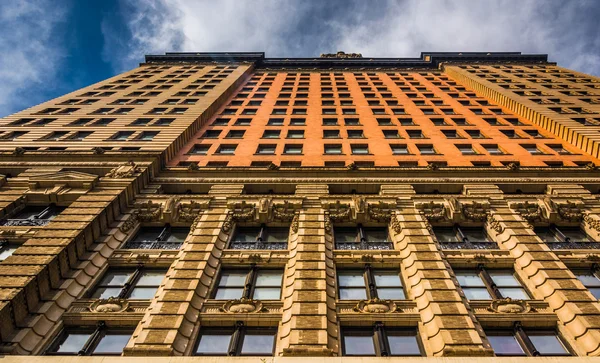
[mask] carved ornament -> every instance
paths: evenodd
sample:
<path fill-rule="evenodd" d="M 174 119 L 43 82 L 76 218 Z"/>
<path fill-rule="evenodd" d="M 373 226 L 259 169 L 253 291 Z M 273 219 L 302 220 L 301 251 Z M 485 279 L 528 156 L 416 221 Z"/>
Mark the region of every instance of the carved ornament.
<path fill-rule="evenodd" d="M 233 219 L 236 221 L 249 221 L 254 219 L 256 206 L 252 203 L 247 203 L 243 201 L 239 203 L 232 203 L 228 206 L 231 210 Z"/>
<path fill-rule="evenodd" d="M 539 204 L 534 202 L 524 201 L 526 202 L 511 203 L 509 207 L 513 210 L 523 218 L 528 221 L 531 222 L 537 221 L 542 219 L 542 210 Z"/>
<path fill-rule="evenodd" d="M 291 228 L 293 233 L 297 233 L 299 229 L 299 214 L 297 211 L 294 215 L 294 216 L 291 223 Z"/>
<path fill-rule="evenodd" d="M 519 170 L 520 166 L 516 163 L 512 162 L 506 165 L 506 169 L 513 171 L 515 171 Z"/>
<path fill-rule="evenodd" d="M 329 213 L 329 217 L 332 222 L 337 222 L 346 221 L 350 219 L 351 213 L 351 208 L 350 204 L 342 203 L 339 200 L 334 203 L 324 203 L 326 208 Z"/>
<path fill-rule="evenodd" d="M 233 300 L 228 301 L 218 310 L 226 313 L 255 313 L 266 312 L 267 310 L 263 305 L 261 301 L 250 299 L 244 298 Z"/>
<path fill-rule="evenodd" d="M 324 53 L 320 55 L 320 58 L 343 58 L 341 59 L 348 58 L 362 58 L 362 54 L 360 53 L 346 53 L 342 51 L 339 51 L 335 53 Z"/>
<path fill-rule="evenodd" d="M 331 219 L 328 213 L 326 213 L 324 217 L 324 228 L 327 234 L 332 232 L 332 224 Z"/>
<path fill-rule="evenodd" d="M 491 229 L 495 231 L 495 232 L 499 234 L 504 232 L 504 228 L 501 223 L 501 222 L 497 220 L 495 216 L 491 214 L 487 214 L 487 222 Z"/>
<path fill-rule="evenodd" d="M 359 301 L 352 311 L 363 313 L 395 313 L 398 309 L 396 305 L 393 301 L 375 298 L 373 299 Z"/>
<path fill-rule="evenodd" d="M 526 313 L 532 311 L 531 307 L 526 301 L 520 300 L 514 300 L 510 298 L 500 299 L 493 300 L 487 310 L 491 312 L 498 313 Z"/>
<path fill-rule="evenodd" d="M 460 202 L 462 212 L 465 218 L 474 221 L 486 221 L 490 208 L 490 203 L 486 201 L 483 202 L 474 201 L 470 202 Z"/>
<path fill-rule="evenodd" d="M 121 232 L 126 233 L 134 227 L 138 220 L 138 212 L 139 211 L 135 210 L 131 212 L 129 216 L 125 221 L 120 227 Z"/>
<path fill-rule="evenodd" d="M 222 229 L 224 233 L 228 233 L 232 230 L 233 226 L 233 214 L 234 213 L 230 212 L 227 214 L 222 226 Z"/>
<path fill-rule="evenodd" d="M 600 219 L 597 219 L 593 218 L 590 214 L 586 214 L 582 216 L 584 221 L 588 226 L 589 228 L 595 230 L 596 232 L 600 232 Z"/>
<path fill-rule="evenodd" d="M 137 203 L 133 204 L 135 209 L 136 207 L 137 217 L 141 222 L 149 222 L 156 221 L 159 219 L 162 209 L 163 205 L 160 203 L 155 203 L 150 200 L 146 202 Z"/>
<path fill-rule="evenodd" d="M 364 213 L 365 211 L 366 204 L 367 204 L 364 197 L 356 196 L 355 196 L 351 198 L 353 200 L 356 213 Z"/>
<path fill-rule="evenodd" d="M 277 203 L 272 205 L 273 219 L 283 221 L 292 221 L 297 213 L 297 208 L 301 207 L 301 203 L 293 203 L 289 201 L 285 201 L 282 203 Z"/>
<path fill-rule="evenodd" d="M 401 233 L 402 229 L 402 227 L 399 220 L 396 214 L 394 214 L 391 218 L 391 227 L 393 231 L 397 234 Z"/>
<path fill-rule="evenodd" d="M 141 172 L 141 169 L 133 161 L 129 161 L 122 165 L 114 168 L 107 173 L 105 177 L 114 179 L 129 178 L 133 177 L 137 173 Z"/>
<path fill-rule="evenodd" d="M 194 200 L 190 200 L 189 202 L 182 202 L 177 205 L 177 217 L 179 221 L 192 222 L 200 215 L 201 211 L 208 208 L 209 201 L 198 202 Z"/>
<path fill-rule="evenodd" d="M 557 213 L 561 219 L 572 222 L 580 222 L 583 218 L 583 213 L 584 203 L 580 201 L 570 201 L 558 202 L 550 199 L 550 205 Z"/>
<path fill-rule="evenodd" d="M 88 308 L 90 312 L 101 313 L 118 313 L 126 311 L 129 307 L 129 302 L 124 299 L 115 298 L 111 297 L 107 299 L 95 300 Z"/>
<path fill-rule="evenodd" d="M 381 222 L 389 223 L 391 219 L 395 205 L 395 204 L 388 203 L 381 201 L 377 204 L 369 203 L 367 206 L 367 213 L 370 219 Z"/>
<path fill-rule="evenodd" d="M 416 203 L 415 208 L 421 212 L 425 218 L 429 221 L 438 221 L 444 219 L 446 216 L 446 211 L 445 204 L 442 202 L 437 203 L 433 201 L 423 203 Z"/>

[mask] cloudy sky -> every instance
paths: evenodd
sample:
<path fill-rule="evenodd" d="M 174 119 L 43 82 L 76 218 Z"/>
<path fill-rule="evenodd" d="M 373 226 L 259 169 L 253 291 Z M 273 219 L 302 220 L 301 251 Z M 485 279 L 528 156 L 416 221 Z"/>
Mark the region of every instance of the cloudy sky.
<path fill-rule="evenodd" d="M 371 57 L 416 57 L 423 51 L 515 51 L 549 54 L 550 60 L 573 69 L 600 76 L 600 0 L 311 0 L 4 0 L 0 0 L 0 116 L 4 116 L 93 83 L 134 67 L 143 60 L 144 54 L 172 51 L 264 51 L 268 57 L 311 57 L 340 50 L 359 53 Z"/>

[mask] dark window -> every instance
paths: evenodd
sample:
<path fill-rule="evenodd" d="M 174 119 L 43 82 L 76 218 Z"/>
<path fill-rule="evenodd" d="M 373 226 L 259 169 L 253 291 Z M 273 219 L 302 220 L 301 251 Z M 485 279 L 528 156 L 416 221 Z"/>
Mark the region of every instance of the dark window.
<path fill-rule="evenodd" d="M 351 146 L 351 150 L 352 154 L 364 155 L 369 154 L 369 152 L 368 145 L 364 144 L 352 144 Z"/>
<path fill-rule="evenodd" d="M 340 144 L 325 144 L 324 147 L 324 153 L 327 154 L 342 154 L 342 145 Z"/>
<path fill-rule="evenodd" d="M 379 228 L 365 228 L 360 224 L 355 227 L 336 227 L 334 230 L 334 237 L 336 249 L 369 250 L 393 249 L 393 244 L 390 240 L 388 232 L 385 227 Z"/>
<path fill-rule="evenodd" d="M 195 355 L 222 356 L 243 356 L 247 355 L 254 356 L 269 356 L 274 355 L 276 331 L 275 329 L 261 328 L 246 328 L 242 322 L 238 322 L 234 328 L 201 328 L 198 340 Z"/>
<path fill-rule="evenodd" d="M 529 300 L 530 297 L 514 274 L 513 270 L 502 270 L 486 269 L 482 266 L 476 270 L 456 270 L 455 275 L 464 292 L 466 297 L 470 300 L 481 300 L 510 298 L 515 299 Z"/>
<path fill-rule="evenodd" d="M 161 283 L 167 270 L 136 268 L 138 269 L 125 269 L 109 268 L 95 288 L 90 298 L 107 299 L 110 297 L 114 297 L 132 299 L 152 299 Z"/>
<path fill-rule="evenodd" d="M 249 270 L 222 270 L 214 296 L 218 300 L 227 300 L 244 298 L 262 300 L 278 300 L 281 298 L 282 270 L 274 269 L 259 269 L 255 267 Z"/>
<path fill-rule="evenodd" d="M 548 227 L 536 227 L 535 232 L 543 241 L 551 246 L 559 247 L 563 245 L 568 248 L 574 244 L 581 243 L 587 243 L 594 242 L 583 230 L 577 227 L 565 227 L 552 225 Z"/>
<path fill-rule="evenodd" d="M 289 232 L 289 228 L 281 227 L 268 227 L 264 225 L 257 227 L 237 227 L 231 239 L 229 248 L 234 249 L 286 249 Z"/>
<path fill-rule="evenodd" d="M 300 144 L 288 144 L 284 146 L 284 154 L 302 154 L 302 145 Z"/>
<path fill-rule="evenodd" d="M 223 144 L 225 145 L 220 145 L 216 153 L 219 154 L 230 154 L 230 155 L 234 154 L 236 149 L 237 145 Z"/>
<path fill-rule="evenodd" d="M 171 227 L 169 224 L 164 227 L 141 227 L 137 234 L 128 242 L 125 244 L 124 248 L 135 249 L 179 249 L 190 231 L 190 228 L 180 227 Z"/>
<path fill-rule="evenodd" d="M 118 141 L 125 141 L 135 132 L 131 131 L 120 131 L 116 133 L 111 137 L 111 140 Z"/>
<path fill-rule="evenodd" d="M 281 137 L 280 136 L 280 130 L 265 130 L 262 136 L 262 138 L 267 138 L 272 139 Z"/>
<path fill-rule="evenodd" d="M 196 144 L 189 152 L 190 154 L 207 155 L 208 151 L 209 150 L 211 145 L 200 145 Z"/>
<path fill-rule="evenodd" d="M 6 219 L 0 220 L 0 225 L 7 226 L 43 226 L 47 224 L 64 210 L 64 209 L 53 204 L 49 206 L 28 206 Z"/>
<path fill-rule="evenodd" d="M 341 332 L 342 342 L 342 354 L 345 356 L 421 356 L 422 354 L 416 331 L 415 329 L 405 329 L 389 327 L 384 327 L 383 323 L 375 323 L 372 328 L 362 328 L 342 327 Z"/>
<path fill-rule="evenodd" d="M 339 130 L 323 130 L 323 138 L 340 138 L 340 135 Z"/>
<path fill-rule="evenodd" d="M 363 270 L 337 270 L 338 286 L 338 298 L 341 300 L 362 300 L 379 298 L 379 299 L 402 300 L 406 298 L 398 270 L 383 270 L 373 269 L 367 264 Z"/>
<path fill-rule="evenodd" d="M 139 136 L 135 139 L 138 141 L 149 141 L 153 140 L 154 137 L 159 134 L 159 131 L 143 131 L 143 132 L 139 134 Z"/>
<path fill-rule="evenodd" d="M 304 138 L 304 130 L 289 130 L 287 134 L 287 138 L 297 139 L 301 139 Z"/>
<path fill-rule="evenodd" d="M 104 325 L 100 325 L 96 330 L 72 329 L 64 330 L 52 344 L 45 354 L 48 355 L 109 355 L 120 355 L 130 339 L 132 331 L 122 330 L 107 329 Z"/>
<path fill-rule="evenodd" d="M 555 331 L 535 330 L 526 330 L 521 327 L 520 323 L 516 323 L 512 331 L 494 331 L 486 332 L 489 341 L 496 356 L 570 356 L 571 354 L 566 345 Z"/>
<path fill-rule="evenodd" d="M 259 145 L 256 151 L 256 154 L 275 154 L 276 149 L 276 145 L 274 144 L 261 144 L 263 145 Z"/>

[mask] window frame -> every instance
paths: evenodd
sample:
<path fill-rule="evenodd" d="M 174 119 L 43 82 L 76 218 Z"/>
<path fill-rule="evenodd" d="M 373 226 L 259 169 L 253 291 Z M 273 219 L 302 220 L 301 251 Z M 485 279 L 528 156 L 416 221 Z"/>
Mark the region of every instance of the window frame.
<path fill-rule="evenodd" d="M 350 327 L 342 326 L 340 330 L 340 336 L 341 356 L 352 357 L 384 357 L 388 356 L 409 357 L 417 357 L 424 356 L 424 349 L 418 333 L 417 328 L 409 327 L 386 327 L 383 322 L 376 322 L 370 327 Z M 391 354 L 391 349 L 389 341 L 389 336 L 414 336 L 416 341 L 419 354 L 411 354 L 403 355 Z M 370 355 L 348 354 L 346 347 L 346 336 L 363 336 L 372 338 L 374 355 Z"/>

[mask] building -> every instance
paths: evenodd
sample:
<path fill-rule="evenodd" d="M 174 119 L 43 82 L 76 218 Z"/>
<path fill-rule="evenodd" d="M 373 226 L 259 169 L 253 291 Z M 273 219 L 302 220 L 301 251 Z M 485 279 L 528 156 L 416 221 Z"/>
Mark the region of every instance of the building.
<path fill-rule="evenodd" d="M 423 53 L 420 58 L 369 58 L 341 52 L 314 58 L 266 58 L 263 53 L 171 53 L 148 56 L 140 67 L 0 120 L 0 239 L 0 337 L 5 355 L 35 355 L 29 361 L 51 361 L 55 355 L 193 356 L 273 356 L 279 363 L 295 357 L 375 356 L 406 355 L 434 357 L 557 356 L 600 356 L 600 242 L 600 160 L 600 79 L 549 63 L 546 56 L 515 53 Z"/>

